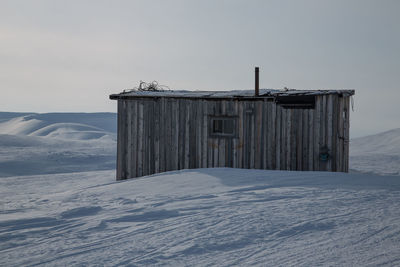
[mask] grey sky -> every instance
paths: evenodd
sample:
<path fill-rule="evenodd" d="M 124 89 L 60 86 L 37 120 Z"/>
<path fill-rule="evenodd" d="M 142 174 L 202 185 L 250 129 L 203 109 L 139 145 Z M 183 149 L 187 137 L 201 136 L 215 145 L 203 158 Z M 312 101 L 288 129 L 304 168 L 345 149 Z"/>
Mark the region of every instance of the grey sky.
<path fill-rule="evenodd" d="M 260 66 L 260 83 L 262 88 L 335 89 L 347 88 L 356 89 L 355 110 L 351 115 L 351 137 L 361 136 L 400 127 L 400 108 L 398 104 L 400 77 L 400 1 L 394 0 L 345 0 L 326 0 L 261 1 L 251 0 L 113 1 L 57 0 L 39 1 L 0 0 L 0 111 L 32 111 L 36 112 L 73 111 L 79 112 L 116 111 L 116 103 L 108 99 L 108 95 L 137 85 L 140 80 L 150 81 L 155 80 L 174 89 L 211 90 L 252 89 L 254 66 Z"/>

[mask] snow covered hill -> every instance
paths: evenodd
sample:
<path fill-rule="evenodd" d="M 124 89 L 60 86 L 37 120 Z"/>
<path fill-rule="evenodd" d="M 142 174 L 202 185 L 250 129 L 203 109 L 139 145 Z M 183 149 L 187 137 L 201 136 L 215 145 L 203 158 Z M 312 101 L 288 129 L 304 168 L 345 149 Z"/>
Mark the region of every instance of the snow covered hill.
<path fill-rule="evenodd" d="M 115 165 L 116 145 L 116 114 L 110 113 L 48 113 L 44 114 L 0 112 L 0 177 L 19 175 L 74 172 L 84 171 L 113 169 Z"/>
<path fill-rule="evenodd" d="M 271 171 L 219 168 L 178 171 L 119 182 L 114 181 L 114 171 L 11 177 L 0 179 L 0 266 L 85 266 L 89 265 L 104 266 L 253 266 L 400 266 L 400 181 L 397 177 L 339 173 Z"/>
<path fill-rule="evenodd" d="M 379 174 L 400 175 L 400 128 L 373 135 L 354 139 L 350 143 L 350 168 L 354 171 L 375 173 Z"/>
<path fill-rule="evenodd" d="M 32 113 L 20 113 L 0 112 L 0 134 L 39 136 L 45 136 L 69 139 L 95 139 L 105 135 L 115 135 L 116 131 L 116 114 L 112 113 L 46 113 L 42 114 Z M 87 132 L 91 133 L 95 133 L 92 138 L 89 135 L 85 138 L 70 136 L 70 134 L 75 132 L 83 133 Z"/>

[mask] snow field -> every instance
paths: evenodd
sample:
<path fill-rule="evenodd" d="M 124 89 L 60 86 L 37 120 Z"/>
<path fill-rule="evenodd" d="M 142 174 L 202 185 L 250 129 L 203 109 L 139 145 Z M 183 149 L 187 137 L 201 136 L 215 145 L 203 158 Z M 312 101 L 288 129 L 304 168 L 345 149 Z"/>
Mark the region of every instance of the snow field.
<path fill-rule="evenodd" d="M 0 196 L 2 208 L 0 222 L 0 265 L 9 266 L 100 265 L 111 266 L 120 265 L 139 266 L 143 265 L 204 266 L 212 265 L 225 266 L 267 265 L 274 266 L 358 266 L 395 265 L 400 264 L 400 193 L 400 181 L 398 177 L 335 173 L 270 171 L 219 168 L 177 171 L 119 182 L 114 181 L 114 171 L 108 171 L 0 178 Z"/>

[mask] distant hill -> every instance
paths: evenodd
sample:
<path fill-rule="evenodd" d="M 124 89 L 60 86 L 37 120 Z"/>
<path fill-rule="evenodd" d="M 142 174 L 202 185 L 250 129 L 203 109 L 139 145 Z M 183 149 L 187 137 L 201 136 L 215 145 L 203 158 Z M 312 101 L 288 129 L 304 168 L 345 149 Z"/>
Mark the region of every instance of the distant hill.
<path fill-rule="evenodd" d="M 400 128 L 381 133 L 364 137 L 357 138 L 350 140 L 350 168 L 355 171 L 392 175 L 400 175 Z"/>
<path fill-rule="evenodd" d="M 42 114 L 32 113 L 22 113 L 0 112 L 0 177 L 8 176 L 59 173 L 85 171 L 115 169 L 117 116 L 115 113 L 46 113 Z"/>
<path fill-rule="evenodd" d="M 67 132 L 83 132 L 88 131 L 93 133 L 97 132 L 94 138 L 96 138 L 100 135 L 115 134 L 117 129 L 117 113 L 45 113 L 41 114 L 35 113 L 22 113 L 0 112 L 0 134 L 25 135 L 37 135 L 42 136 L 46 133 L 45 135 L 50 135 L 54 132 L 58 132 L 57 137 L 62 138 L 61 132 L 66 134 L 65 138 L 70 139 Z"/>

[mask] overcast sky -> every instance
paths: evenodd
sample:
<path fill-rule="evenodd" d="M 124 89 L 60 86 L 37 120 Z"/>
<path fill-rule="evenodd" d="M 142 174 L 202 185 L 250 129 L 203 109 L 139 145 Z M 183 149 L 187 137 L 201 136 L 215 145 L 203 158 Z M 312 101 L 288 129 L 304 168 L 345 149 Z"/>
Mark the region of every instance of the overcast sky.
<path fill-rule="evenodd" d="M 260 66 L 260 88 L 332 89 L 356 89 L 354 111 L 351 115 L 351 137 L 362 136 L 400 127 L 400 15 L 400 0 L 330 0 L 295 0 L 291 1 L 245 0 L 120 1 L 52 0 L 9 1 L 0 0 L 0 111 L 66 112 L 92 112 L 103 111 L 116 112 L 116 102 L 108 99 L 109 94 L 137 86 L 140 80 L 149 81 L 156 80 L 172 89 L 213 90 L 251 89 L 254 85 L 254 66 Z"/>

